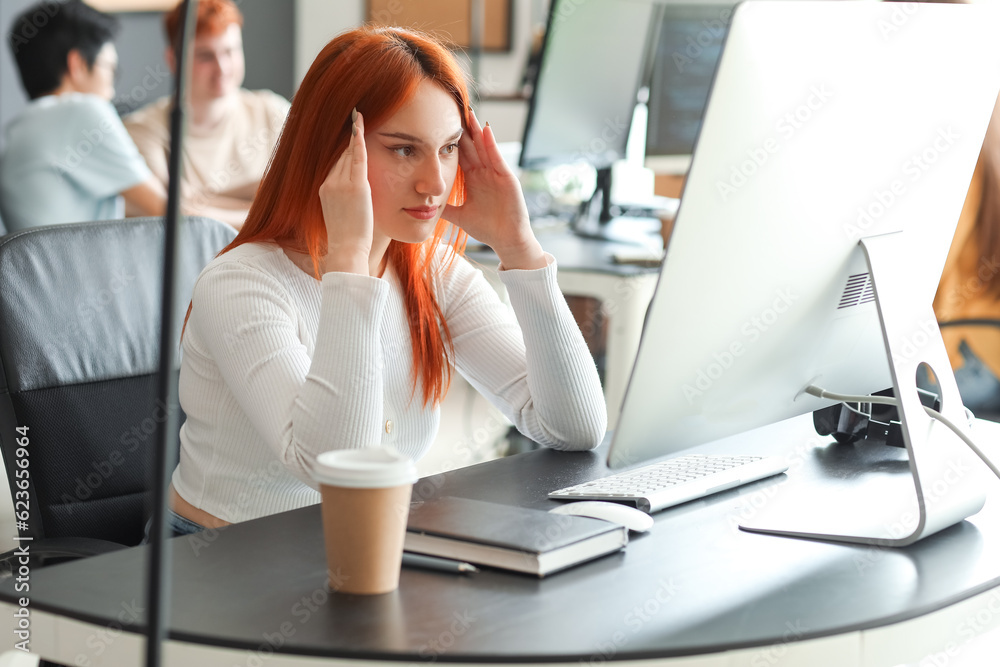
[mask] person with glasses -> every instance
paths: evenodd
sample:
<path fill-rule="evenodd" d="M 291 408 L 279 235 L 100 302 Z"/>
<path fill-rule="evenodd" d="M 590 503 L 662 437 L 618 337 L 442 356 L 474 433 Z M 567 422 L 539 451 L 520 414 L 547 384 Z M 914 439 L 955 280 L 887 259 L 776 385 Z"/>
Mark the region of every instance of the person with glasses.
<path fill-rule="evenodd" d="M 126 208 L 134 215 L 160 215 L 165 211 L 166 189 L 153 177 L 112 105 L 118 58 L 113 41 L 119 27 L 116 19 L 75 0 L 64 2 L 43 2 L 28 8 L 13 21 L 8 38 L 29 103 L 5 128 L 6 149 L 0 156 L 0 214 L 10 232 L 46 225 L 125 217 Z"/>
<path fill-rule="evenodd" d="M 201 0 L 198 4 L 190 72 L 189 107 L 182 161 L 181 206 L 185 213 L 210 217 L 226 222 L 239 229 L 243 224 L 289 109 L 288 101 L 270 90 L 248 90 L 243 87 L 245 68 L 242 34 L 243 16 L 232 0 Z M 164 187 L 167 181 L 171 98 L 162 98 L 127 116 L 125 125 L 150 168 Z M 177 59 L 173 49 L 182 27 L 184 4 L 180 3 L 163 18 L 168 43 L 166 59 L 171 70 L 176 72 Z"/>

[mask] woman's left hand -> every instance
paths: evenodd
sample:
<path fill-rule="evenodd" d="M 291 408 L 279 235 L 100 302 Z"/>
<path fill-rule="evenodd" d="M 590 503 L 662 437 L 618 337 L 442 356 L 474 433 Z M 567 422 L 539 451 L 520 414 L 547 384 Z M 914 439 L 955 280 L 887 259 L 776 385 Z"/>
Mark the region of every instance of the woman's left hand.
<path fill-rule="evenodd" d="M 519 182 L 501 156 L 496 140 L 490 127 L 482 128 L 474 114 L 470 113 L 471 125 L 459 141 L 459 159 L 465 178 L 466 197 L 463 206 L 446 206 L 443 217 L 460 227 L 475 239 L 490 246 L 497 254 L 504 269 L 530 269 L 543 268 L 547 263 L 543 252 L 531 229 L 527 209 Z"/>

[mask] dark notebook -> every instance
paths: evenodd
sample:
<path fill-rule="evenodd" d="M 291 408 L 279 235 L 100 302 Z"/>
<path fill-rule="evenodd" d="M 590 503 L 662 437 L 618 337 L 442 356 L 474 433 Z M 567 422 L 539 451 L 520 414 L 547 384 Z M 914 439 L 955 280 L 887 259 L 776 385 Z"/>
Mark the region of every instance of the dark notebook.
<path fill-rule="evenodd" d="M 442 497 L 411 506 L 404 549 L 411 552 L 426 554 L 543 576 L 621 549 L 628 543 L 628 532 L 625 527 L 596 519 L 576 516 L 553 514 L 540 510 L 509 506 L 465 498 Z"/>

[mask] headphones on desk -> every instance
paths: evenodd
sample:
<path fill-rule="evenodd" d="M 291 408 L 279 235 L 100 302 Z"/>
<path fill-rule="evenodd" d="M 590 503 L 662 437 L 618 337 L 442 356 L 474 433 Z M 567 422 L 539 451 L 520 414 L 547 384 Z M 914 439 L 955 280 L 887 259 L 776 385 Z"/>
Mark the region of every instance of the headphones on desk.
<path fill-rule="evenodd" d="M 840 444 L 852 444 L 861 440 L 902 448 L 905 447 L 897 407 L 889 405 L 866 403 L 839 403 L 813 412 L 813 421 L 816 432 L 824 436 L 830 435 Z M 922 404 L 935 410 L 940 410 L 940 397 L 932 392 L 918 388 L 917 392 Z M 895 397 L 894 389 L 890 388 L 871 394 L 875 396 Z"/>

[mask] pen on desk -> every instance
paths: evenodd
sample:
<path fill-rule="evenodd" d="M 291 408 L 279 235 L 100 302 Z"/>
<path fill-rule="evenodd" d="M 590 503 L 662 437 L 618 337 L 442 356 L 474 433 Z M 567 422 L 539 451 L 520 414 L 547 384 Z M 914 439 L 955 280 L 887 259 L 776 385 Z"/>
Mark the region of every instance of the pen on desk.
<path fill-rule="evenodd" d="M 402 554 L 402 564 L 422 568 L 449 572 L 466 573 L 472 573 L 480 571 L 475 566 L 469 563 L 455 560 L 406 552 Z"/>

